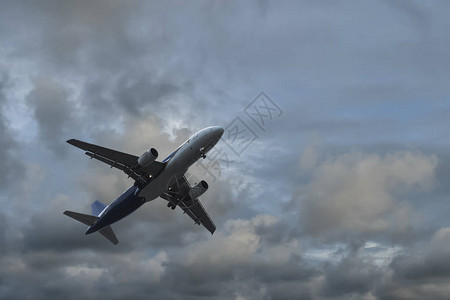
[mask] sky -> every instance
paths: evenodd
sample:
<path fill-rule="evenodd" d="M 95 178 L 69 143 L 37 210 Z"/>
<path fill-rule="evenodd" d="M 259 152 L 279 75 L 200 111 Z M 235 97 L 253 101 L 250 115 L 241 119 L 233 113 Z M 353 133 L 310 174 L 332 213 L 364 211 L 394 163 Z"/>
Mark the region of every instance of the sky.
<path fill-rule="evenodd" d="M 450 258 L 450 113 L 449 88 L 450 68 L 449 2 L 405 0 L 350 1 L 108 1 L 4 1 L 0 3 L 0 152 L 0 299 L 366 299 L 450 299 Z M 116 247 L 97 234 L 85 236 L 85 226 L 61 214 L 65 209 L 89 214 L 92 201 L 110 203 L 133 183 L 125 174 L 84 156 L 83 152 L 64 142 L 71 137 L 137 155 L 154 146 L 162 159 L 195 132 L 212 124 L 226 128 L 223 138 L 206 158 L 193 166 L 187 175 L 192 184 L 204 178 L 211 187 L 200 199 L 217 226 L 214 236 L 177 210 L 171 211 L 162 199 L 156 199 L 113 226 L 120 243 Z"/>

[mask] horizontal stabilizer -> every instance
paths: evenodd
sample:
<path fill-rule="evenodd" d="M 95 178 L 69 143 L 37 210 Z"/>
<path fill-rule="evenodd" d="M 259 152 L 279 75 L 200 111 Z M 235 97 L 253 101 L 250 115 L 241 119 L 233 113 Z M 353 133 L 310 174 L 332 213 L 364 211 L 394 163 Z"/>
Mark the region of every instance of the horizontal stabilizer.
<path fill-rule="evenodd" d="M 79 213 L 71 211 L 65 211 L 64 214 L 86 225 L 90 226 L 94 224 L 98 219 L 98 217 Z"/>
<path fill-rule="evenodd" d="M 103 235 L 106 238 L 112 243 L 115 245 L 117 245 L 119 242 L 116 236 L 111 227 L 112 226 L 107 226 L 99 231 L 99 233 Z"/>

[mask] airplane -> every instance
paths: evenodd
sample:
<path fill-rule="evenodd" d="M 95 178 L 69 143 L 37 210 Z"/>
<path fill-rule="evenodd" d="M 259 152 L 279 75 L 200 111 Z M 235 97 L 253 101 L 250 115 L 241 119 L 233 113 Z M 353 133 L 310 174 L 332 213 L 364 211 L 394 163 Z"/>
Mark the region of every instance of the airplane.
<path fill-rule="evenodd" d="M 151 147 L 139 157 L 74 139 L 70 139 L 66 142 L 85 151 L 86 155 L 109 165 L 122 171 L 135 180 L 134 184 L 108 206 L 97 200 L 91 205 L 92 215 L 84 214 L 66 210 L 64 214 L 84 224 L 89 226 L 85 234 L 98 232 L 115 245 L 119 242 L 111 227 L 111 225 L 132 213 L 145 203 L 160 197 L 168 201 L 167 206 L 173 210 L 178 206 L 198 225 L 202 224 L 209 232 L 214 233 L 216 226 L 207 213 L 198 198 L 209 189 L 206 181 L 202 180 L 193 186 L 187 180 L 185 174 L 190 167 L 201 158 L 206 158 L 206 153 L 212 149 L 223 135 L 224 129 L 219 126 L 210 126 L 199 131 L 193 135 L 161 162 L 156 161 L 159 152 Z"/>

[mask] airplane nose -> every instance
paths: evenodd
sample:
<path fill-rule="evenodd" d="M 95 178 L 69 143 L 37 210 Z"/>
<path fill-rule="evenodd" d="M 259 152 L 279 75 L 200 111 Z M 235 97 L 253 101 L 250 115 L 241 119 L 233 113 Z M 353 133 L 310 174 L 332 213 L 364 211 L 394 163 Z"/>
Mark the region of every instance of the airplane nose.
<path fill-rule="evenodd" d="M 218 126 L 216 127 L 216 131 L 219 137 L 221 137 L 223 135 L 224 131 L 224 129 L 222 127 Z"/>

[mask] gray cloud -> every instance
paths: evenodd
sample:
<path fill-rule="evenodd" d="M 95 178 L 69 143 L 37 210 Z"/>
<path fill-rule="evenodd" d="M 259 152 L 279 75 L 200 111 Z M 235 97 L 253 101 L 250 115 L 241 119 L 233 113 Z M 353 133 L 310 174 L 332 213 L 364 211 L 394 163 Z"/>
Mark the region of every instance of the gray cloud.
<path fill-rule="evenodd" d="M 383 275 L 383 270 L 371 261 L 363 258 L 360 253 L 361 249 L 360 250 L 361 245 L 351 245 L 351 249 L 349 249 L 349 253 L 345 256 L 335 265 L 331 264 L 325 265 L 325 281 L 321 293 L 325 296 L 338 297 L 342 296 L 351 297 L 362 297 L 368 294 L 372 291 Z"/>
<path fill-rule="evenodd" d="M 419 281 L 422 279 L 430 279 L 434 277 L 446 278 L 450 277 L 450 270 L 449 255 L 447 249 L 450 242 L 450 228 L 442 228 L 436 232 L 431 239 L 430 243 L 425 247 L 425 251 L 421 251 L 416 253 L 412 253 L 408 255 L 397 257 L 392 263 L 392 267 L 394 271 L 394 277 L 400 278 L 408 280 Z"/>
<path fill-rule="evenodd" d="M 63 135 L 65 131 L 66 127 L 75 124 L 72 122 L 73 116 L 71 115 L 75 112 L 74 105 L 69 101 L 70 93 L 62 84 L 50 78 L 40 76 L 33 79 L 34 87 L 27 97 L 28 103 L 34 111 L 34 116 L 39 126 L 39 130 L 42 141 L 45 144 L 53 151 L 60 154 L 65 152 L 66 147 L 62 142 L 67 138 Z"/>
<path fill-rule="evenodd" d="M 148 108 L 148 104 L 155 102 L 162 101 L 169 96 L 170 96 L 177 92 L 179 88 L 170 83 L 166 82 L 157 83 L 153 82 L 151 76 L 141 75 L 135 80 L 128 75 L 130 74 L 125 74 L 120 78 L 118 79 L 117 92 L 116 96 L 117 98 L 116 102 L 120 103 L 120 106 L 132 115 L 137 116 L 145 114 L 145 112 L 157 108 L 155 106 Z"/>
<path fill-rule="evenodd" d="M 448 203 L 448 74 L 449 52 L 447 4 L 392 1 L 384 3 L 354 1 L 338 3 L 310 1 L 277 3 L 268 1 L 195 2 L 186 7 L 179 3 L 128 1 L 45 1 L 37 3 L 6 1 L 0 12 L 0 55 L 3 74 L 0 78 L 0 195 L 0 237 L 5 244 L 0 251 L 0 297 L 11 299 L 85 298 L 182 299 L 448 299 Z M 206 179 L 212 187 L 201 199 L 219 227 L 213 236 L 198 227 L 178 209 L 172 212 L 161 199 L 145 204 L 139 211 L 113 226 L 121 242 L 115 248 L 99 235 L 84 236 L 85 227 L 61 214 L 67 209 L 88 213 L 94 199 L 109 203 L 133 182 L 121 173 L 86 157 L 80 150 L 63 143 L 68 138 L 77 138 L 138 155 L 150 146 L 158 149 L 162 159 L 197 129 L 210 125 L 226 125 L 238 115 L 259 137 L 241 156 L 233 156 L 234 163 L 214 179 L 199 166 L 192 168 L 193 180 Z M 272 120 L 263 132 L 242 111 L 262 89 L 269 94 L 285 112 L 279 119 Z"/>
<path fill-rule="evenodd" d="M 14 179 L 21 175 L 23 168 L 22 162 L 19 159 L 17 151 L 17 143 L 13 136 L 13 132 L 7 119 L 5 116 L 5 109 L 8 102 L 7 90 L 12 88 L 13 83 L 11 81 L 7 72 L 0 72 L 0 158 L 0 171 L 0 187 L 7 187 L 9 184 L 14 183 Z"/>
<path fill-rule="evenodd" d="M 342 239 L 361 236 L 366 238 L 376 236 L 382 233 L 385 237 L 390 233 L 396 232 L 395 236 L 401 235 L 404 239 L 416 226 L 417 217 L 411 206 L 404 200 L 408 193 L 415 193 L 420 190 L 429 188 L 433 182 L 437 161 L 436 157 L 404 152 L 400 152 L 383 157 L 355 152 L 343 155 L 334 159 L 330 158 L 316 167 L 313 176 L 312 183 L 300 188 L 298 192 L 298 197 L 292 201 L 292 205 L 299 205 L 301 210 L 300 222 L 305 233 L 324 239 Z"/>
<path fill-rule="evenodd" d="M 446 299 L 449 293 L 448 282 L 450 274 L 450 267 L 448 263 L 448 254 L 445 250 L 449 242 L 449 228 L 440 228 L 432 237 L 430 241 L 416 245 L 409 253 L 397 256 L 390 265 L 391 271 L 376 289 L 374 294 L 381 299 Z"/>

